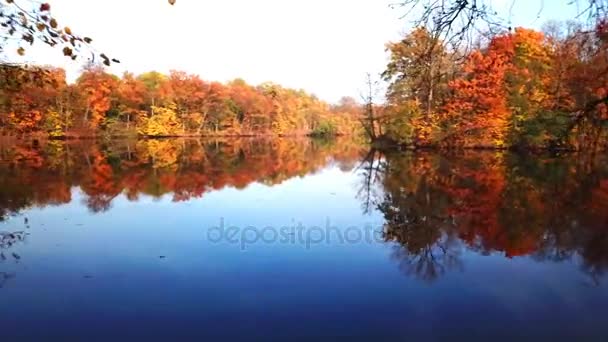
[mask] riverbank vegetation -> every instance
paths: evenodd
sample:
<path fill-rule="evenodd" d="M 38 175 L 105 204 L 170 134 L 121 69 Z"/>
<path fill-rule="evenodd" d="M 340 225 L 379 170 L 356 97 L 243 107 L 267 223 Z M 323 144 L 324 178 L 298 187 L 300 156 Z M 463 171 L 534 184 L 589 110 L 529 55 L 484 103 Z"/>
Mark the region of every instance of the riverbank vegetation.
<path fill-rule="evenodd" d="M 304 91 L 286 88 L 270 82 L 255 86 L 238 79 L 225 83 L 204 80 L 197 75 L 173 70 L 167 75 L 152 71 L 138 75 L 126 73 L 120 77 L 107 73 L 103 67 L 120 62 L 102 53 L 92 52 L 90 62 L 76 81 L 69 85 L 63 70 L 51 67 L 30 67 L 12 64 L 0 64 L 0 134 L 14 136 L 36 136 L 56 138 L 95 137 L 256 136 L 326 136 L 366 134 L 374 146 L 454 148 L 597 150 L 608 146 L 608 26 L 604 2 L 591 1 L 585 12 L 590 20 L 584 23 L 549 23 L 542 31 L 494 25 L 496 13 L 487 6 L 468 1 L 443 1 L 403 0 L 401 6 L 423 9 L 414 29 L 399 41 L 388 43 L 389 62 L 381 76 L 388 86 L 383 102 L 374 104 L 371 85 L 362 105 L 352 98 L 344 98 L 339 104 L 331 105 Z M 90 50 L 91 38 L 75 35 L 68 26 L 60 26 L 50 12 L 51 5 L 34 3 L 29 11 L 10 1 L 1 4 L 4 15 L 0 30 L 20 42 L 16 53 L 23 55 L 30 44 L 41 42 L 60 49 L 66 57 L 77 60 Z M 483 21 L 486 27 L 476 26 Z M 7 46 L 0 45 L 0 53 Z"/>
<path fill-rule="evenodd" d="M 505 30 L 477 43 L 469 52 L 459 48 L 451 48 L 437 37 L 437 33 L 422 27 L 415 28 L 400 41 L 389 43 L 390 60 L 382 76 L 388 83 L 385 105 L 380 108 L 368 108 L 366 131 L 377 144 L 418 147 L 465 148 L 492 148 L 594 150 L 608 145 L 608 26 L 606 21 L 602 21 L 590 30 L 574 23 L 562 24 L 554 23 L 546 25 L 542 32 L 524 28 Z"/>
<path fill-rule="evenodd" d="M 338 105 L 331 105 L 302 90 L 289 89 L 273 83 L 265 83 L 258 86 L 252 86 L 238 79 L 225 84 L 205 81 L 198 76 L 179 71 L 172 71 L 168 76 L 154 71 L 135 76 L 127 72 L 120 78 L 106 72 L 103 67 L 91 64 L 85 68 L 74 84 L 67 84 L 64 70 L 56 68 L 29 68 L 7 65 L 0 66 L 0 126 L 5 134 L 20 135 L 36 134 L 50 137 L 141 136 L 151 137 L 184 136 L 312 135 L 321 136 L 353 134 L 359 126 L 357 119 L 358 106 L 353 99 L 345 99 Z"/>

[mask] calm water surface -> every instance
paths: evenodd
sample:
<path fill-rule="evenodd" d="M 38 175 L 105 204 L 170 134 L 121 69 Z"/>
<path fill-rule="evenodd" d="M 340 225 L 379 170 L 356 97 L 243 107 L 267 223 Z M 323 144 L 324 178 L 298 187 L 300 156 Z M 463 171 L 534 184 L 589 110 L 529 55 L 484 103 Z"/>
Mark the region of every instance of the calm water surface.
<path fill-rule="evenodd" d="M 378 154 L 348 141 L 328 142 L 286 139 L 273 141 L 245 140 L 208 141 L 168 140 L 104 143 L 83 142 L 17 143 L 0 147 L 0 319 L 3 337 L 8 340 L 89 339 L 199 339 L 280 340 L 284 339 L 369 340 L 440 340 L 446 338 L 477 340 L 608 339 L 608 162 L 601 156 L 520 156 L 506 153 L 474 152 L 446 155 L 429 152 Z"/>

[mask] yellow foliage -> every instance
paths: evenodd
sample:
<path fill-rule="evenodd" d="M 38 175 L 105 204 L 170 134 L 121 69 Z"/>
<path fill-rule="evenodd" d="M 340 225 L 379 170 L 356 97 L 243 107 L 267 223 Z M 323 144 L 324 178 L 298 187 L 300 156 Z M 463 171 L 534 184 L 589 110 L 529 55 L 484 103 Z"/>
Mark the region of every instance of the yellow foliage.
<path fill-rule="evenodd" d="M 154 114 L 150 117 L 143 116 L 139 118 L 137 127 L 138 133 L 147 136 L 173 136 L 177 135 L 181 132 L 180 127 L 180 122 L 175 110 L 175 106 L 171 104 L 165 107 L 160 107 L 152 106 L 152 111 Z"/>

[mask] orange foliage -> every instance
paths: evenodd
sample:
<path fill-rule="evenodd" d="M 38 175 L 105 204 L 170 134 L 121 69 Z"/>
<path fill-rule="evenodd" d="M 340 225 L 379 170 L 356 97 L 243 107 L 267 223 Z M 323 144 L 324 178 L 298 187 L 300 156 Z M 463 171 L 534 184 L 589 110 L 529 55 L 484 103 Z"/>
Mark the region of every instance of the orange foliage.
<path fill-rule="evenodd" d="M 21 133 L 29 133 L 37 130 L 40 126 L 47 111 L 55 102 L 62 92 L 66 87 L 65 74 L 64 70 L 51 68 L 47 69 L 23 69 L 7 66 L 5 67 L 0 67 L 0 75 L 3 79 L 0 83 L 0 110 L 8 118 L 6 125 Z"/>
<path fill-rule="evenodd" d="M 106 73 L 100 67 L 90 66 L 81 75 L 77 81 L 77 87 L 84 99 L 85 122 L 89 119 L 89 125 L 94 128 L 98 127 L 102 123 L 106 116 L 107 111 L 111 108 L 112 102 L 111 97 L 118 87 L 118 82 L 117 78 Z"/>
<path fill-rule="evenodd" d="M 155 72 L 147 72 L 136 77 L 129 73 L 124 73 L 122 79 L 109 74 L 100 66 L 90 65 L 85 68 L 74 86 L 66 86 L 62 69 L 57 71 L 63 76 L 57 80 L 62 85 L 43 88 L 31 80 L 37 74 L 29 70 L 16 67 L 10 70 L 23 76 L 14 82 L 17 86 L 0 89 L 0 114 L 0 125 L 22 133 L 44 131 L 52 137 L 89 135 L 122 136 L 134 136 L 138 134 L 146 136 L 259 135 L 294 135 L 319 134 L 323 135 L 354 134 L 358 123 L 357 117 L 340 112 L 314 96 L 300 90 L 295 90 L 268 83 L 255 87 L 239 79 L 226 84 L 204 81 L 199 76 L 179 71 L 171 71 L 168 76 Z M 40 69 L 42 74 L 53 76 L 54 69 Z"/>
<path fill-rule="evenodd" d="M 492 36 L 487 45 L 475 49 L 467 55 L 463 64 L 457 63 L 459 54 L 451 51 L 451 63 L 438 63 L 447 59 L 442 53 L 436 56 L 437 65 L 429 70 L 429 63 L 425 61 L 428 46 L 420 52 L 412 53 L 412 46 L 423 45 L 423 41 L 414 39 L 421 30 L 415 30 L 404 41 L 390 44 L 391 60 L 385 72 L 390 82 L 387 98 L 387 118 L 383 123 L 387 138 L 400 144 L 429 146 L 502 148 L 507 147 L 540 149 L 544 148 L 591 149 L 608 147 L 608 88 L 608 46 L 605 23 L 599 23 L 595 30 L 587 31 L 571 26 L 567 32 L 555 25 L 547 29 L 547 34 L 523 28 Z M 437 89 L 425 103 L 415 97 L 424 93 L 415 76 L 422 72 L 453 76 L 448 83 L 442 75 L 426 82 Z M 448 85 L 450 91 L 442 91 L 442 81 Z M 434 108 L 436 102 L 443 104 Z"/>
<path fill-rule="evenodd" d="M 451 123 L 454 124 L 454 132 L 450 139 L 460 141 L 466 146 L 476 145 L 489 146 L 503 146 L 508 129 L 509 113 L 506 100 L 505 76 L 510 67 L 510 63 L 514 53 L 514 46 L 511 35 L 495 37 L 485 53 L 476 50 L 469 56 L 464 68 L 465 77 L 453 81 L 450 85 L 454 92 L 454 96 L 446 106 L 446 111 Z"/>

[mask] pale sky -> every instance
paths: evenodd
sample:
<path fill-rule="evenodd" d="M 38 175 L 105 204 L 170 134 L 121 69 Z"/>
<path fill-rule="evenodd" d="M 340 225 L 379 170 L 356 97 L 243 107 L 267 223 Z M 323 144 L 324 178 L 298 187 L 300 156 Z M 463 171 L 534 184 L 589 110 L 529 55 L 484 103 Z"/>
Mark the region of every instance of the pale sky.
<path fill-rule="evenodd" d="M 345 95 L 359 98 L 366 72 L 379 73 L 386 64 L 387 56 L 384 47 L 386 42 L 399 39 L 411 26 L 412 17 L 401 18 L 405 11 L 388 8 L 395 0 L 201 0 L 177 0 L 174 6 L 169 5 L 167 0 L 50 0 L 53 15 L 79 35 L 92 37 L 94 46 L 103 52 L 122 61 L 109 70 L 119 75 L 126 70 L 137 73 L 153 70 L 167 73 L 171 68 L 197 74 L 204 79 L 224 82 L 236 78 L 242 78 L 252 84 L 270 81 L 294 88 L 302 88 L 332 103 Z M 536 19 L 542 0 L 515 0 L 515 10 L 510 14 L 513 26 L 539 27 L 549 19 L 563 19 L 571 17 L 576 8 L 564 6 L 569 0 L 546 0 L 541 18 Z M 63 57 L 60 49 L 38 48 L 29 51 L 24 60 L 64 67 L 70 79 L 74 79 L 82 65 Z M 496 9 L 508 17 L 511 0 L 493 0 Z"/>

